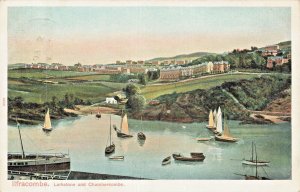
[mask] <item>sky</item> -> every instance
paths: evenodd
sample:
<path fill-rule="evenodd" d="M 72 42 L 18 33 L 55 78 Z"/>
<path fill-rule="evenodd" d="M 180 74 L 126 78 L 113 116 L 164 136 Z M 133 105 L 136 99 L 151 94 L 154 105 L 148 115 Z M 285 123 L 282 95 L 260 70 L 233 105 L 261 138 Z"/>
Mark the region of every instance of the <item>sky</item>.
<path fill-rule="evenodd" d="M 180 54 L 186 54 L 196 52 L 209 52 L 220 53 L 231 51 L 236 48 L 249 48 L 253 46 L 260 47 L 277 43 L 284 41 L 291 40 L 291 9 L 287 7 L 173 7 L 166 6 L 162 7 L 149 6 L 145 7 L 9 7 L 8 12 L 8 64 L 14 63 L 57 62 L 67 65 L 73 65 L 79 62 L 83 64 L 102 64 L 113 63 L 117 60 L 145 60 L 157 57 L 174 56 Z"/>

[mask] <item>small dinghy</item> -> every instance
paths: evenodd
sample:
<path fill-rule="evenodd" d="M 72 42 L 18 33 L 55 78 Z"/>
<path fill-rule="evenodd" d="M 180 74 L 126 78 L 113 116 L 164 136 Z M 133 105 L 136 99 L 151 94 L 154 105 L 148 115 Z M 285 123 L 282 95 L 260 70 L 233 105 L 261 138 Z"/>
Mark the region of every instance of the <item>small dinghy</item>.
<path fill-rule="evenodd" d="M 111 160 L 124 160 L 124 156 L 113 156 L 108 158 Z"/>
<path fill-rule="evenodd" d="M 162 162 L 162 165 L 166 165 L 171 163 L 171 156 L 167 156 L 169 157 L 164 158 Z"/>

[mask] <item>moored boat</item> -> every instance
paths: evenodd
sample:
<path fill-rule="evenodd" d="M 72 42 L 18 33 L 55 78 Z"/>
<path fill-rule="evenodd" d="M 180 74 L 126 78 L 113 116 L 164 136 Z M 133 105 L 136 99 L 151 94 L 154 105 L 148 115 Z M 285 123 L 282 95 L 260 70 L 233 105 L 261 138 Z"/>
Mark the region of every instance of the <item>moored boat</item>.
<path fill-rule="evenodd" d="M 8 170 L 17 171 L 34 172 L 38 173 L 41 172 L 45 173 L 46 172 L 60 172 L 69 171 L 70 169 L 71 162 L 70 158 L 68 154 L 60 153 L 42 153 L 44 154 L 36 153 L 25 153 L 24 150 L 21 133 L 20 129 L 20 125 L 17 121 L 17 127 L 18 129 L 22 153 L 15 153 L 9 152 L 8 155 L 8 160 L 7 162 Z"/>
<path fill-rule="evenodd" d="M 199 155 L 194 155 L 192 156 L 191 154 L 191 157 L 186 157 L 180 154 L 174 154 L 172 155 L 175 160 L 182 161 L 202 161 L 206 158 L 205 157 L 202 153 L 202 155 L 198 154 Z"/>
<path fill-rule="evenodd" d="M 171 156 L 167 156 L 169 157 L 164 158 L 162 162 L 162 165 L 166 165 L 171 163 Z"/>
<path fill-rule="evenodd" d="M 105 150 L 105 154 L 110 154 L 114 152 L 115 150 L 115 145 L 112 143 L 111 138 L 111 115 L 110 117 L 110 127 L 109 142 L 109 146 L 106 146 Z"/>
<path fill-rule="evenodd" d="M 217 128 L 218 129 L 216 129 L 218 133 L 215 135 L 215 139 L 216 141 L 229 142 L 234 143 L 232 142 L 237 142 L 238 140 L 238 139 L 231 136 L 229 128 L 226 121 L 226 118 L 224 118 L 224 129 L 223 131 L 222 120 L 222 114 L 220 106 L 218 112 L 217 118 L 218 116 Z"/>
<path fill-rule="evenodd" d="M 108 158 L 111 160 L 124 160 L 124 156 L 113 156 Z"/>
<path fill-rule="evenodd" d="M 96 117 L 96 118 L 100 119 L 98 118 L 101 118 L 101 116 L 100 112 L 97 112 Z"/>
<path fill-rule="evenodd" d="M 137 135 L 139 140 L 146 140 L 146 136 L 143 132 L 139 132 Z M 141 119 L 141 129 L 143 129 L 142 120 L 142 116 Z"/>
<path fill-rule="evenodd" d="M 254 144 L 252 141 L 252 152 L 251 159 L 245 160 L 245 158 L 242 162 L 242 164 L 246 165 L 261 166 L 265 166 L 269 165 L 270 162 L 269 161 L 265 161 L 259 160 L 254 159 Z"/>
<path fill-rule="evenodd" d="M 138 139 L 142 140 L 146 140 L 146 137 L 144 133 L 142 132 L 140 132 L 136 135 L 138 135 Z"/>
<path fill-rule="evenodd" d="M 49 108 L 48 107 L 47 112 L 45 115 L 44 123 L 43 128 L 42 126 L 43 131 L 47 132 L 52 131 L 51 119 L 50 118 Z"/>
<path fill-rule="evenodd" d="M 123 113 L 121 117 L 121 122 L 120 129 L 118 129 L 115 125 L 113 126 L 115 131 L 117 132 L 117 137 L 126 138 L 128 138 L 133 137 L 133 136 L 129 134 L 129 130 L 128 123 L 127 114 L 125 113 Z"/>
<path fill-rule="evenodd" d="M 216 127 L 214 123 L 214 116 L 212 110 L 210 110 L 209 117 L 208 125 L 206 125 L 206 128 L 211 129 L 216 129 Z"/>
<path fill-rule="evenodd" d="M 244 176 L 244 179 L 247 180 L 270 180 L 270 178 L 266 177 L 259 176 L 258 173 L 258 160 L 256 148 L 256 145 L 254 145 L 255 153 L 255 159 L 256 157 L 255 162 L 256 162 L 255 165 L 255 175 L 240 174 L 236 174 L 239 175 Z M 261 167 L 262 169 L 264 168 L 262 167 Z"/>
<path fill-rule="evenodd" d="M 213 138 L 196 138 L 197 141 L 209 141 Z"/>

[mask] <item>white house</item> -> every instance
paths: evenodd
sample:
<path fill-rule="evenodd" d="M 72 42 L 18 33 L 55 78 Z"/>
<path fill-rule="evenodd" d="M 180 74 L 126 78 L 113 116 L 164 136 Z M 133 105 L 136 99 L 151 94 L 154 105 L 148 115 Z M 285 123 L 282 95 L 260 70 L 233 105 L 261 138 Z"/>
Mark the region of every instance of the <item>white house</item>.
<path fill-rule="evenodd" d="M 110 97 L 112 98 L 106 98 L 106 101 L 105 102 L 109 104 L 117 104 L 117 102 L 114 98 Z"/>

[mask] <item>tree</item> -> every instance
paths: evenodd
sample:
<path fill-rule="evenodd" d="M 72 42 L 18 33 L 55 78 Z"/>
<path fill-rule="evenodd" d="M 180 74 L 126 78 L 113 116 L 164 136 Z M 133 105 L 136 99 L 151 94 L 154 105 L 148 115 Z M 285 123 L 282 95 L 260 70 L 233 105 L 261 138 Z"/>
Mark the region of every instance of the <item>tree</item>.
<path fill-rule="evenodd" d="M 146 99 L 141 95 L 133 95 L 131 96 L 130 96 L 126 104 L 126 108 L 130 109 L 134 112 L 138 112 L 142 110 L 146 102 Z"/>
<path fill-rule="evenodd" d="M 139 94 L 140 92 L 140 90 L 138 86 L 134 84 L 128 84 L 125 89 L 124 91 L 125 91 L 127 99 L 128 98 L 131 96 L 136 95 L 134 94 Z"/>
<path fill-rule="evenodd" d="M 146 81 L 145 74 L 138 74 L 139 83 L 143 85 L 146 85 Z"/>

